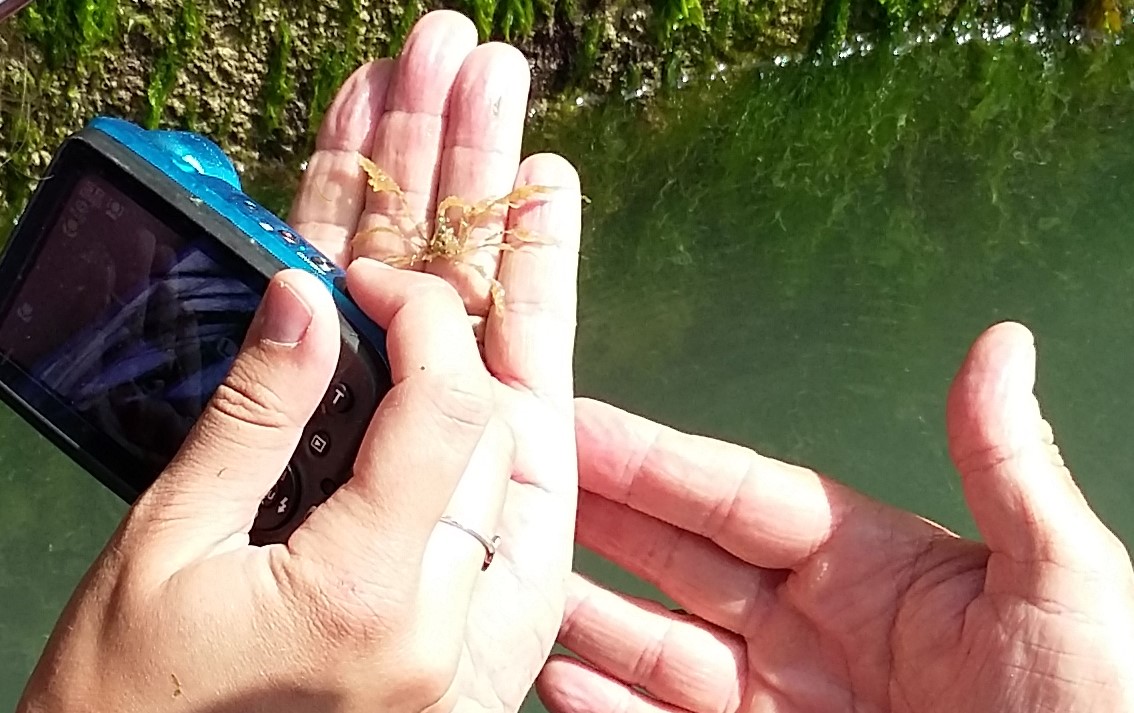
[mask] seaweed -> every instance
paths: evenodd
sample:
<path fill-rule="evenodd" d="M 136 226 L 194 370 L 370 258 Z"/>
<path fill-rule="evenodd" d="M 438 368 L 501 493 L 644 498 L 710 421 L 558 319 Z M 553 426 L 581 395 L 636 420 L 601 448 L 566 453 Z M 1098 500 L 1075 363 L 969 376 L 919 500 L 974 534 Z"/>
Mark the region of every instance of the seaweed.
<path fill-rule="evenodd" d="M 107 46 L 117 38 L 119 26 L 118 19 L 119 9 L 118 0 L 42 0 L 25 8 L 18 17 L 18 23 L 28 40 L 40 46 L 49 69 L 58 70 L 75 63 L 86 63 L 96 55 L 96 51 Z"/>
<path fill-rule="evenodd" d="M 434 261 L 460 261 L 472 254 L 485 249 L 514 250 L 516 246 L 509 240 L 514 239 L 522 243 L 544 243 L 539 236 L 523 230 L 512 228 L 503 229 L 485 237 L 474 236 L 474 231 L 491 221 L 502 219 L 501 212 L 522 207 L 535 198 L 550 191 L 550 187 L 525 184 L 505 195 L 472 203 L 455 196 L 448 196 L 438 202 L 431 227 L 409 221 L 410 228 L 401 227 L 405 220 L 399 221 L 399 227 L 382 226 L 357 234 L 352 241 L 352 251 L 366 252 L 364 243 L 377 234 L 393 234 L 411 247 L 409 254 L 387 258 L 384 262 L 398 268 L 415 269 Z M 400 207 L 400 218 L 406 218 L 406 197 L 404 191 L 392 177 L 368 158 L 359 156 L 359 164 L 368 176 L 368 185 L 373 192 L 394 195 Z M 492 302 L 498 306 L 502 305 L 505 295 L 501 283 L 474 263 L 466 263 L 478 271 L 490 284 Z"/>
<path fill-rule="evenodd" d="M 293 37 L 290 24 L 282 17 L 277 24 L 270 47 L 267 69 L 263 87 L 263 132 L 265 136 L 271 136 L 283 125 L 287 101 L 294 95 L 294 80 L 287 70 L 292 51 Z"/>
<path fill-rule="evenodd" d="M 155 128 L 159 125 L 169 97 L 173 91 L 181 71 L 189 62 L 193 53 L 199 45 L 203 31 L 203 18 L 196 0 L 185 0 L 181 4 L 170 28 L 164 39 L 164 45 L 156 61 L 146 89 L 145 102 L 145 112 L 142 122 L 147 128 Z"/>

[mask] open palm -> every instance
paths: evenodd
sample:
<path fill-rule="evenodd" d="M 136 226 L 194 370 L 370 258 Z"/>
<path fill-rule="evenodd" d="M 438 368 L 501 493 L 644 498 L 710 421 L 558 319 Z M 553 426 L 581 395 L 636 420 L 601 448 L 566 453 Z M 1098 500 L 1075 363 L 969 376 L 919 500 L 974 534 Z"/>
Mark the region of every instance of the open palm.
<path fill-rule="evenodd" d="M 1134 710 L 1134 677 L 1128 668 L 1134 640 L 1134 577 L 1125 548 L 1093 515 L 1062 462 L 1033 395 L 1034 352 L 1029 333 L 1015 324 L 995 326 L 977 342 L 955 381 L 948 403 L 949 446 L 983 542 L 965 540 L 928 521 L 875 502 L 806 470 L 763 458 L 746 449 L 673 431 L 599 403 L 577 403 L 581 495 L 577 535 L 581 543 L 660 587 L 684 609 L 676 612 L 602 588 L 581 578 L 572 580 L 560 641 L 582 660 L 555 657 L 538 681 L 542 698 L 554 713 L 693 711 L 698 713 L 903 711 L 931 713 Z"/>
<path fill-rule="evenodd" d="M 495 529 L 465 521 L 481 533 L 502 537 L 496 559 L 478 578 L 468 619 L 464 651 L 447 704 L 479 710 L 517 710 L 551 649 L 560 621 L 571 561 L 576 492 L 572 373 L 577 263 L 581 200 L 576 172 L 564 159 L 549 154 L 519 160 L 530 78 L 526 60 L 515 48 L 492 43 L 479 46 L 472 21 L 452 12 L 434 12 L 419 20 L 399 57 L 367 64 L 349 79 L 329 109 L 289 220 L 311 242 L 342 264 L 364 257 L 400 264 L 422 246 L 411 239 L 433 227 L 438 204 L 453 195 L 468 204 L 497 199 L 522 186 L 539 185 L 549 189 L 480 221 L 473 237 L 493 246 L 415 265 L 448 280 L 463 297 L 472 324 L 483 337 L 483 355 L 517 441 L 516 467 Z M 359 157 L 367 157 L 400 187 L 400 193 L 371 191 Z M 516 241 L 501 253 L 499 243 L 503 233 L 535 237 Z M 492 279 L 503 288 L 502 300 L 492 300 Z"/>

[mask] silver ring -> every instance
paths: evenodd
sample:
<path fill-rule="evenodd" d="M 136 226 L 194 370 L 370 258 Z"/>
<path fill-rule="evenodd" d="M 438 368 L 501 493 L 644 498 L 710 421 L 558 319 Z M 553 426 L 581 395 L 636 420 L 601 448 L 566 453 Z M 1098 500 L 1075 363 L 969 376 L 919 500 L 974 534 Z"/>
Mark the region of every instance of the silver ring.
<path fill-rule="evenodd" d="M 455 520 L 447 516 L 441 516 L 440 522 L 459 529 L 475 538 L 485 548 L 485 556 L 482 564 L 481 571 L 485 571 L 493 561 L 500 538 L 498 535 L 489 540 L 477 532 L 461 524 Z"/>

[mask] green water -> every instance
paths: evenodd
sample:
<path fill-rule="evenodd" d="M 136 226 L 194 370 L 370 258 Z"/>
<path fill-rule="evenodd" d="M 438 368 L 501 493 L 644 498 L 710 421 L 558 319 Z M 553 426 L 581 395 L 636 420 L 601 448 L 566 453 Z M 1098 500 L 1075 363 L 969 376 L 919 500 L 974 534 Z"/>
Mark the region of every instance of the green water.
<path fill-rule="evenodd" d="M 529 141 L 530 148 L 560 150 L 579 164 L 588 196 L 578 351 L 578 390 L 690 430 L 743 442 L 773 456 L 806 463 L 874 495 L 972 533 L 944 447 L 943 404 L 949 380 L 972 339 L 987 325 L 1005 318 L 1021 319 L 1037 332 L 1040 354 L 1038 391 L 1065 454 L 1101 515 L 1129 542 L 1134 542 L 1134 485 L 1127 482 L 1134 449 L 1127 407 L 1134 397 L 1134 219 L 1134 50 L 1127 44 L 1089 51 L 1072 47 L 1050 52 L 1010 40 L 995 49 L 979 44 L 878 53 L 833 67 L 800 66 L 748 73 L 695 90 L 685 89 L 648 112 L 616 107 L 586 110 L 542 127 Z M 123 512 L 122 505 L 5 412 L 0 425 L 0 708 L 11 708 L 64 600 Z M 616 580 L 618 575 L 580 552 L 579 567 Z"/>

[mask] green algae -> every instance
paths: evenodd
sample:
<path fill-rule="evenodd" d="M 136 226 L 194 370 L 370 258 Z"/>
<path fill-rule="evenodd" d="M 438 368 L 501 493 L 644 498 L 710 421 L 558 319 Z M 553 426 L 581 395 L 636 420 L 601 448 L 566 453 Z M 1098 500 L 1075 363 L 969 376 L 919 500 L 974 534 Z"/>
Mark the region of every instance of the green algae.
<path fill-rule="evenodd" d="M 834 58 L 864 37 L 884 49 L 923 29 L 941 34 L 1004 17 L 1021 29 L 1063 33 L 1069 27 L 1085 28 L 1102 36 L 1114 32 L 1123 13 L 1113 0 L 458 0 L 410 0 L 393 4 L 370 0 L 339 0 L 333 3 L 246 0 L 40 0 L 0 28 L 0 48 L 5 60 L 0 76 L 0 221 L 9 226 L 58 142 L 99 113 L 119 114 L 150 127 L 192 128 L 217 140 L 243 170 L 281 162 L 292 172 L 309 149 L 326 107 L 347 75 L 366 59 L 397 53 L 416 19 L 431 8 L 450 7 L 469 13 L 483 39 L 511 40 L 530 56 L 533 69 L 533 109 L 541 110 L 579 98 L 631 96 L 663 92 L 718 72 L 718 66 L 744 64 L 763 57 Z"/>

